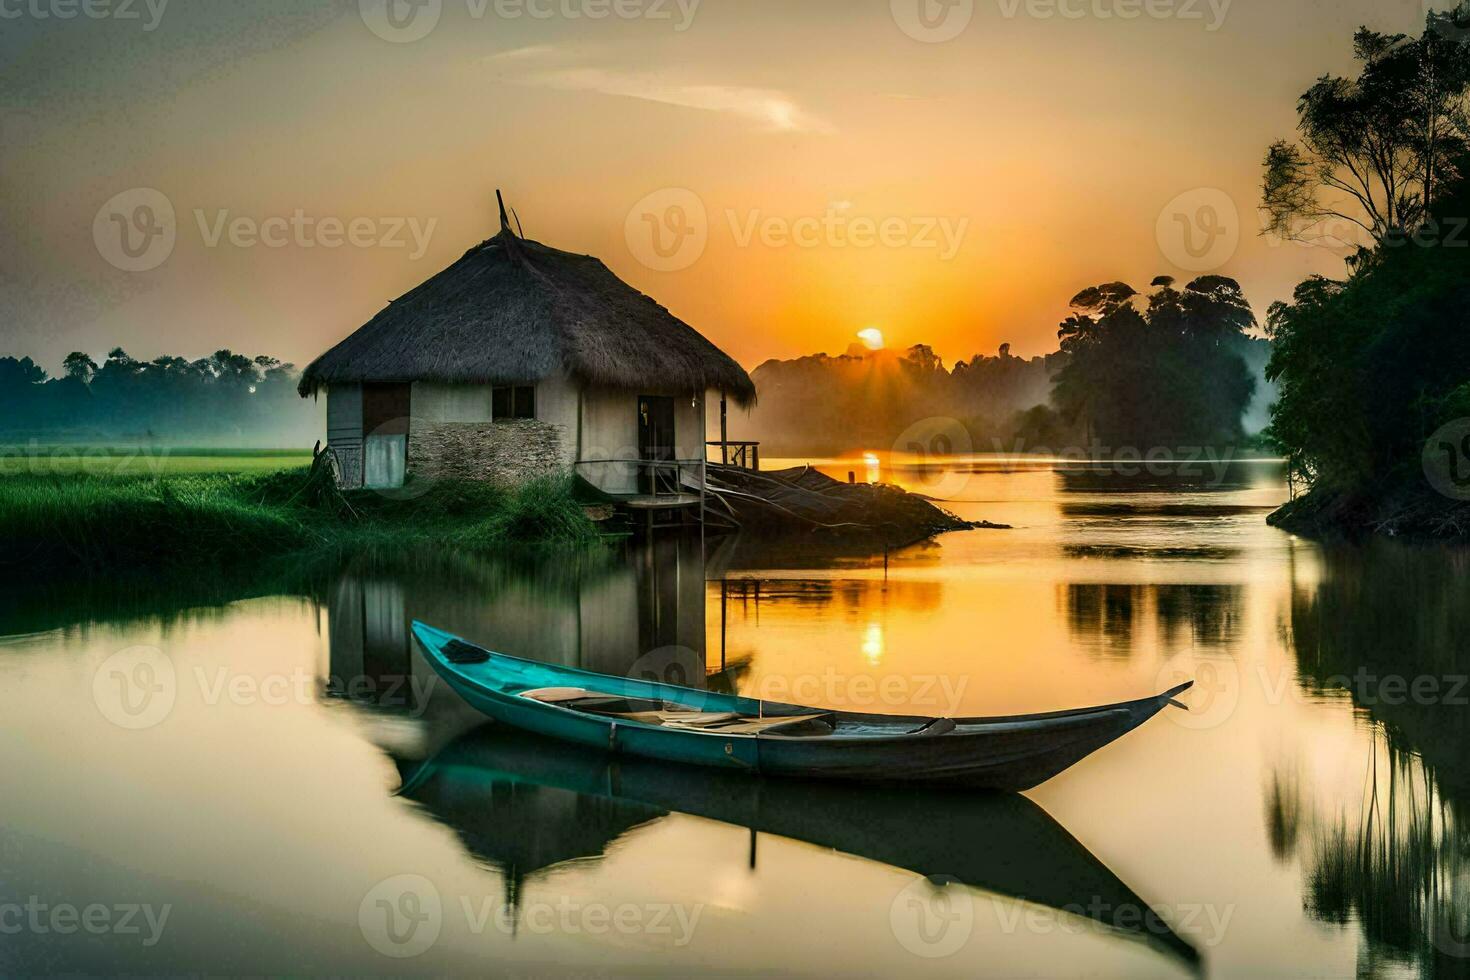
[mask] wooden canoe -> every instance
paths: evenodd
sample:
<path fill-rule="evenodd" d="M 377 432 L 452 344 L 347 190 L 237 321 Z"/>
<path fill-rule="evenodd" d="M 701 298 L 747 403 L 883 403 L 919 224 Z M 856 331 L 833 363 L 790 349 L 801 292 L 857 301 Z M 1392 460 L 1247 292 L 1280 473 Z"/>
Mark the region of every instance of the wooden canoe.
<path fill-rule="evenodd" d="M 502 724 L 596 749 L 672 762 L 742 770 L 780 777 L 831 779 L 871 783 L 1016 791 L 1036 786 L 1146 722 L 1192 685 L 1192 681 L 1154 697 L 1100 707 L 1023 716 L 956 719 L 855 713 L 768 702 L 625 677 L 603 675 L 507 656 L 481 648 L 417 621 L 412 629 L 430 664 L 467 703 Z"/>

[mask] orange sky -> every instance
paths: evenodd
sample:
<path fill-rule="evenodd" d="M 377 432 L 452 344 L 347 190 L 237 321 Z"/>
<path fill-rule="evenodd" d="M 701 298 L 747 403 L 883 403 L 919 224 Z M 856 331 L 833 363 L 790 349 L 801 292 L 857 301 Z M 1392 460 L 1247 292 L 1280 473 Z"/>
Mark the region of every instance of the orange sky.
<path fill-rule="evenodd" d="M 1155 274 L 1213 270 L 1238 277 L 1260 311 L 1312 271 L 1339 273 L 1341 261 L 1323 251 L 1279 246 L 1256 236 L 1259 162 L 1269 141 L 1292 133 L 1294 98 L 1324 71 L 1348 71 L 1355 24 L 1407 31 L 1422 22 L 1423 0 L 1097 0 L 799 0 L 423 0 L 438 17 L 422 39 L 401 41 L 426 21 L 386 21 L 376 2 L 172 0 L 150 31 L 142 21 L 7 19 L 0 41 L 0 353 L 34 354 L 53 370 L 70 349 L 198 356 L 223 346 L 305 362 L 494 230 L 493 188 L 503 186 L 531 238 L 596 256 L 752 367 L 766 358 L 845 349 L 859 329 L 878 326 L 892 345 L 931 343 L 948 362 L 1010 342 L 1020 355 L 1051 352 L 1067 299 L 1083 285 L 1122 277 L 1143 288 Z M 143 271 L 123 271 L 106 205 L 134 217 L 140 188 L 155 189 L 175 212 L 171 250 L 142 254 Z M 928 42 L 908 5 L 924 2 L 950 41 Z M 666 255 L 652 248 L 650 221 L 661 222 Z M 1193 221 L 1199 262 L 1181 249 Z M 357 242 L 328 247 L 357 222 Z"/>

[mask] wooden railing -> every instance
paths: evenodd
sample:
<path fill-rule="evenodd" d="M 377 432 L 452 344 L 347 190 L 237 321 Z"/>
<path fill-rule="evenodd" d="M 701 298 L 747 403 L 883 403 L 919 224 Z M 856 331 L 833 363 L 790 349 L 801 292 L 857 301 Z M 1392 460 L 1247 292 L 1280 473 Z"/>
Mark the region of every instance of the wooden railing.
<path fill-rule="evenodd" d="M 573 467 L 593 485 L 598 486 L 597 480 L 582 471 L 590 467 L 631 467 L 638 485 L 637 496 L 676 497 L 686 493 L 702 492 L 705 482 L 704 473 L 706 460 L 599 459 L 578 461 Z M 653 493 L 646 494 L 642 485 L 645 474 L 653 477 L 647 482 Z M 692 477 L 692 487 L 685 489 L 685 475 Z"/>
<path fill-rule="evenodd" d="M 760 470 L 760 443 L 749 441 L 716 441 L 707 442 L 707 447 L 720 449 L 720 464 L 757 472 Z"/>

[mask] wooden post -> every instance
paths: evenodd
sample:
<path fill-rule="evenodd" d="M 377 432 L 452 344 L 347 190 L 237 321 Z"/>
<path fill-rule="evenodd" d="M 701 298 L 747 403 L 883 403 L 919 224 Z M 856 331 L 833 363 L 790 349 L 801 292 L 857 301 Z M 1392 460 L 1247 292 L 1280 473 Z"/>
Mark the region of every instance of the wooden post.
<path fill-rule="evenodd" d="M 729 465 L 728 424 L 728 403 L 726 393 L 721 390 L 720 413 L 720 432 L 722 459 L 722 465 Z"/>

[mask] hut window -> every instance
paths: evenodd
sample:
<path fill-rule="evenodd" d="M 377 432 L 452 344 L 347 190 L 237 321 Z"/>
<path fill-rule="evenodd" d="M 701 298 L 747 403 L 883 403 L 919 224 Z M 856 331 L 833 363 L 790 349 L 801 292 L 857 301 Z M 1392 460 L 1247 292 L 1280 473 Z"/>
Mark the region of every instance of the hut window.
<path fill-rule="evenodd" d="M 493 420 L 498 421 L 536 418 L 535 396 L 536 391 L 535 386 L 498 386 L 493 388 L 492 399 Z"/>

